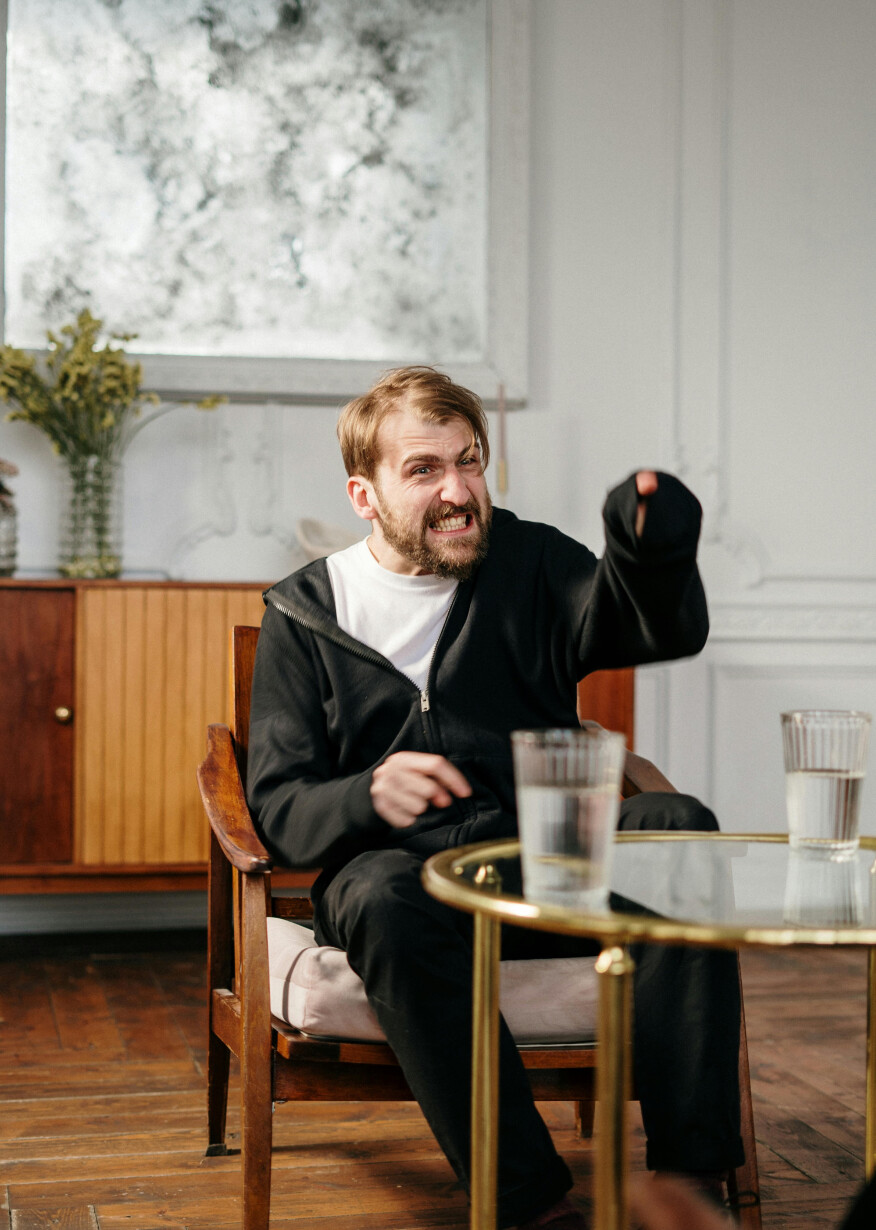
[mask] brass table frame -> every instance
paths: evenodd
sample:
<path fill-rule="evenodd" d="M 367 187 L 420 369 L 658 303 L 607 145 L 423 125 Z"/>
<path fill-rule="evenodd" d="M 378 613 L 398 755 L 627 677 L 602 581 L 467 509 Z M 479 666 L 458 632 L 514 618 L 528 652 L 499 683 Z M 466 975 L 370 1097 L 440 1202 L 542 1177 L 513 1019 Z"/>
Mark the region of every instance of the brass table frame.
<path fill-rule="evenodd" d="M 865 1167 L 868 1179 L 876 1170 L 876 919 L 866 927 L 734 926 L 717 923 L 688 923 L 667 918 L 615 913 L 590 913 L 535 902 L 502 893 L 496 862 L 518 856 L 519 841 L 507 840 L 453 848 L 431 857 L 424 866 L 423 881 L 427 891 L 440 900 L 474 915 L 472 1095 L 471 1230 L 495 1230 L 497 1201 L 498 1040 L 500 931 L 502 922 L 558 933 L 593 936 L 604 944 L 595 966 L 599 977 L 597 1096 L 600 1106 L 600 1137 L 596 1153 L 595 1222 L 596 1230 L 627 1230 L 624 1182 L 627 1169 L 627 1141 L 623 1111 L 631 1089 L 631 1017 L 633 964 L 627 945 L 637 941 L 722 948 L 812 946 L 868 946 Z M 618 842 L 659 842 L 788 843 L 785 834 L 723 834 L 636 832 L 615 835 Z M 876 838 L 861 837 L 861 849 L 876 851 Z M 463 876 L 474 867 L 471 883 Z"/>

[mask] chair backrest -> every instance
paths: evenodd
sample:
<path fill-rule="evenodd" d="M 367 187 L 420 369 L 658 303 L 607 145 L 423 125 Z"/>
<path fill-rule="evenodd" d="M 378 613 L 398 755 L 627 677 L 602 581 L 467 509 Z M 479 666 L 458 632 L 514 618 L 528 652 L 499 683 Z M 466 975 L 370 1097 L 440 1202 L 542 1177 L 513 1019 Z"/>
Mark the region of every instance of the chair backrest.
<path fill-rule="evenodd" d="M 256 652 L 260 628 L 252 626 L 238 625 L 232 628 L 230 641 L 229 700 L 229 729 L 241 785 L 245 786 L 248 751 L 252 685 Z M 271 886 L 281 889 L 310 889 L 318 871 L 286 868 L 272 869 L 272 875 L 265 883 L 265 891 L 274 915 L 291 919 L 312 918 L 312 907 L 308 895 L 278 896 L 271 899 Z M 257 846 L 265 861 L 264 870 L 271 870 L 271 860 L 264 849 L 252 823 L 251 817 L 247 814 L 248 844 L 250 848 Z M 239 922 L 236 922 L 237 949 L 239 953 Z"/>
<path fill-rule="evenodd" d="M 246 766 L 248 747 L 252 683 L 256 650 L 260 629 L 252 626 L 238 625 L 233 627 L 230 640 L 229 684 L 229 724 L 234 742 L 238 765 L 242 780 L 246 781 Z"/>
<path fill-rule="evenodd" d="M 620 668 L 611 670 L 598 671 L 589 675 L 578 684 L 578 711 L 580 719 L 594 721 L 608 730 L 620 732 L 625 735 L 627 748 L 632 751 L 634 747 L 635 723 L 635 668 Z"/>

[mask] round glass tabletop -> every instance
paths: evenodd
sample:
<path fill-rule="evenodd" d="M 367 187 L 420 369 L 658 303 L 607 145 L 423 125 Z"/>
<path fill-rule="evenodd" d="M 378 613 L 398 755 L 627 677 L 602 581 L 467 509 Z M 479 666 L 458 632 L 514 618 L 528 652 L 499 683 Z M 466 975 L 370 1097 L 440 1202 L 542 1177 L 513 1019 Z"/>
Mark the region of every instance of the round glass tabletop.
<path fill-rule="evenodd" d="M 586 910 L 530 901 L 522 890 L 518 841 L 505 841 L 450 849 L 428 859 L 423 872 L 426 889 L 443 901 L 470 912 L 487 914 L 518 925 L 624 943 L 640 939 L 722 947 L 808 945 L 876 945 L 876 838 L 862 838 L 858 851 L 851 858 L 839 860 L 790 848 L 784 834 L 636 833 L 616 834 L 611 867 L 609 898 L 603 907 Z"/>

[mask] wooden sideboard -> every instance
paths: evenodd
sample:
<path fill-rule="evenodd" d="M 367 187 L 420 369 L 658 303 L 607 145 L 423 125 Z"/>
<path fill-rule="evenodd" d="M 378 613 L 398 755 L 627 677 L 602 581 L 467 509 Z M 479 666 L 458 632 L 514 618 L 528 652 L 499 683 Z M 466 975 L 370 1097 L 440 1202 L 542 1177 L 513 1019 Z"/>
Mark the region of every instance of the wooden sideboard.
<path fill-rule="evenodd" d="M 194 770 L 203 755 L 207 723 L 227 720 L 227 633 L 234 623 L 260 624 L 264 585 L 118 581 L 26 581 L 13 578 L 0 580 L 0 891 L 7 893 L 106 891 L 206 887 L 207 830 Z"/>
<path fill-rule="evenodd" d="M 206 725 L 227 720 L 228 632 L 234 624 L 260 625 L 263 609 L 261 584 L 112 581 L 29 581 L 0 578 L 0 892 L 12 894 L 205 888 L 208 832 L 194 774 L 204 752 Z M 579 688 L 580 714 L 633 737 L 633 671 L 615 671 L 591 675 Z M 284 871 L 276 879 L 284 885 L 305 885 L 312 877 Z"/>

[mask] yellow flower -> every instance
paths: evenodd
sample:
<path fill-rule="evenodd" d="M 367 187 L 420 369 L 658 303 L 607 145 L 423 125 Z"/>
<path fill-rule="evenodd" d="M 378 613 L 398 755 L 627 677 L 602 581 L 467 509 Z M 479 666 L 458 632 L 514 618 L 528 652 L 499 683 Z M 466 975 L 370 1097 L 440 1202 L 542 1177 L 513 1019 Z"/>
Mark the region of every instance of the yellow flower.
<path fill-rule="evenodd" d="M 70 460 L 92 455 L 119 456 L 135 432 L 173 407 L 168 405 L 131 427 L 131 419 L 138 418 L 143 405 L 161 406 L 159 395 L 141 390 L 142 372 L 140 363 L 129 362 L 122 347 L 109 342 L 129 342 L 137 336 L 130 333 L 113 333 L 101 349 L 95 348 L 103 325 L 87 308 L 79 313 L 74 324 L 65 324 L 58 333 L 47 331 L 48 353 L 40 366 L 34 356 L 8 345 L 0 346 L 0 399 L 14 406 L 7 418 L 29 422 L 48 435 L 54 450 Z M 211 409 L 227 399 L 214 395 L 198 403 L 200 408 Z"/>

